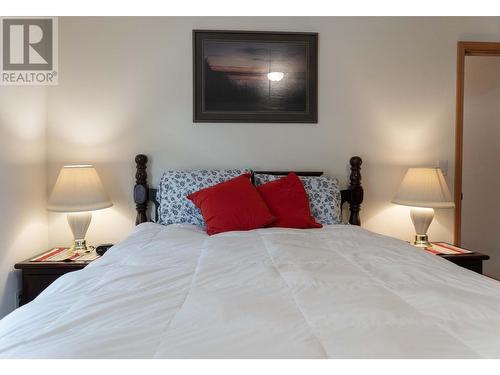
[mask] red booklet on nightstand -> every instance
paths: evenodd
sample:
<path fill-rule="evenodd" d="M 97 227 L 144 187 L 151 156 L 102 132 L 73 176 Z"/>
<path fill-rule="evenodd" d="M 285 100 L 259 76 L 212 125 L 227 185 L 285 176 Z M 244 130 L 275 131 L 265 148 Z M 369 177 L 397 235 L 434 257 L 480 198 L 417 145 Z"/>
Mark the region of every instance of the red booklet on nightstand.
<path fill-rule="evenodd" d="M 53 248 L 46 252 L 30 260 L 32 262 L 60 262 L 64 261 L 66 262 L 73 261 L 77 261 L 81 262 L 94 260 L 100 257 L 94 251 L 80 255 L 69 252 L 69 248 L 58 247 L 60 248 Z"/>
<path fill-rule="evenodd" d="M 425 250 L 434 254 L 465 254 L 472 253 L 472 251 L 461 248 L 444 242 L 435 242 L 429 247 L 425 248 Z"/>

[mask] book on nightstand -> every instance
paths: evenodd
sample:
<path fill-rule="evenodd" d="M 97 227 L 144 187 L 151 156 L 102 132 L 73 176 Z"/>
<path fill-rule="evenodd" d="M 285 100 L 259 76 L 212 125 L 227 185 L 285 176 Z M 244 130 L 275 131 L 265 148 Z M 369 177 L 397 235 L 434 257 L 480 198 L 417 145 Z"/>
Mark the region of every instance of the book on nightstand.
<path fill-rule="evenodd" d="M 455 246 L 444 242 L 433 242 L 430 247 L 425 248 L 425 250 L 431 253 L 436 254 L 454 254 L 452 255 L 461 254 L 467 254 L 472 253 L 472 251 Z"/>
<path fill-rule="evenodd" d="M 42 254 L 30 259 L 30 262 L 80 262 L 91 261 L 96 259 L 100 257 L 95 251 L 91 251 L 87 253 L 81 254 L 75 254 L 69 251 L 71 248 L 63 247 L 59 247 L 57 248 L 53 248 Z"/>

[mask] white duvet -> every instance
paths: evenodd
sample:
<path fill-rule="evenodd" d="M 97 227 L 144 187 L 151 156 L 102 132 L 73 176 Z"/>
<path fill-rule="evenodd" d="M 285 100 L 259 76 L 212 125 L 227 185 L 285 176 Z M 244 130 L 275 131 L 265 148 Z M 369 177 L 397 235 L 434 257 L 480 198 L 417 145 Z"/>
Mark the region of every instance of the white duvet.
<path fill-rule="evenodd" d="M 264 229 L 246 232 L 231 232 L 209 237 L 194 226 L 165 226 L 148 223 L 137 227 L 127 239 L 84 269 L 61 277 L 32 302 L 18 309 L 0 321 L 0 357 L 100 358 L 361 358 L 500 357 L 500 283 L 465 269 L 395 239 L 377 235 L 354 226 L 337 225 L 308 230 Z"/>

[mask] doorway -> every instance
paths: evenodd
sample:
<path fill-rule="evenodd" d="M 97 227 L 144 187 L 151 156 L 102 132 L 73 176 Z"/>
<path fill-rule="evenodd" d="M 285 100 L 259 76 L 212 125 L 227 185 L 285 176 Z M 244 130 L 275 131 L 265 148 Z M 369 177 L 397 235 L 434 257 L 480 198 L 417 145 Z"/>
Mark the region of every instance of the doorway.
<path fill-rule="evenodd" d="M 454 240 L 457 245 L 490 255 L 491 259 L 485 263 L 485 273 L 500 279 L 500 113 L 500 43 L 466 42 L 459 42 L 457 58 L 457 102 L 456 125 L 455 198 L 455 217 Z"/>

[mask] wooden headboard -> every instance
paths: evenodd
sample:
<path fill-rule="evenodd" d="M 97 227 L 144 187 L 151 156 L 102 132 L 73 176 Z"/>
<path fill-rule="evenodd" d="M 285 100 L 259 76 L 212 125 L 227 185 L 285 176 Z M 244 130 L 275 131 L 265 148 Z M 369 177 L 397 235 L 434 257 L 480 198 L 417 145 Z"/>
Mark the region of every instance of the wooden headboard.
<path fill-rule="evenodd" d="M 140 154 L 135 157 L 136 167 L 136 172 L 135 176 L 136 182 L 133 195 L 137 213 L 136 221 L 136 225 L 145 222 L 151 221 L 147 214 L 149 202 L 154 204 L 155 219 L 156 218 L 159 206 L 156 196 L 157 189 L 150 189 L 147 182 L 147 166 L 148 158 L 145 154 Z M 348 202 L 350 213 L 348 222 L 353 225 L 361 225 L 359 214 L 363 200 L 364 192 L 361 183 L 361 168 L 362 160 L 359 156 L 350 157 L 350 181 L 349 186 L 346 190 L 341 190 L 341 207 Z M 289 173 L 288 171 L 254 171 L 253 174 L 262 174 L 285 175 Z M 300 176 L 321 176 L 324 172 L 294 172 Z"/>

